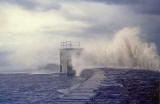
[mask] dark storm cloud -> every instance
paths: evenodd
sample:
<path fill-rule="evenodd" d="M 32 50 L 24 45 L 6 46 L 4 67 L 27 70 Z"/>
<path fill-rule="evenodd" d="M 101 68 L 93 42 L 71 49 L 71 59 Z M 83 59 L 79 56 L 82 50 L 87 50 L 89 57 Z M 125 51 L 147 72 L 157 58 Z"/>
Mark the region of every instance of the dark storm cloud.
<path fill-rule="evenodd" d="M 39 2 L 38 1 L 38 0 L 33 1 L 35 0 L 1 0 L 0 3 L 6 2 L 4 3 L 6 3 L 18 5 L 23 7 L 27 9 L 36 9 L 38 7 L 39 8 L 43 8 L 44 10 L 55 9 L 59 9 L 60 7 L 59 3 L 57 2 L 55 3 L 54 1 L 53 3 L 49 5 L 43 4 Z"/>
<path fill-rule="evenodd" d="M 85 0 L 87 1 L 102 2 L 109 4 L 122 5 L 126 5 L 131 9 L 137 12 L 142 13 L 151 14 L 160 15 L 160 0 Z"/>
<path fill-rule="evenodd" d="M 88 1 L 93 1 L 100 2 L 104 2 L 110 4 L 144 4 L 151 3 L 153 1 L 155 2 L 159 0 L 87 0 Z"/>
<path fill-rule="evenodd" d="M 81 35 L 85 34 L 85 39 L 86 37 L 91 38 L 106 38 L 106 36 L 109 37 L 115 32 L 121 29 L 122 29 L 122 27 L 114 24 L 110 25 L 106 24 L 102 24 L 96 25 L 96 24 L 90 27 L 86 28 L 85 28 L 83 33 L 79 34 L 79 36 L 83 36 Z"/>
<path fill-rule="evenodd" d="M 3 2 L 1 3 L 6 2 L 12 4 L 20 5 L 26 8 L 30 9 L 34 8 L 35 4 L 31 1 L 33 0 L 1 0 L 0 2 Z"/>

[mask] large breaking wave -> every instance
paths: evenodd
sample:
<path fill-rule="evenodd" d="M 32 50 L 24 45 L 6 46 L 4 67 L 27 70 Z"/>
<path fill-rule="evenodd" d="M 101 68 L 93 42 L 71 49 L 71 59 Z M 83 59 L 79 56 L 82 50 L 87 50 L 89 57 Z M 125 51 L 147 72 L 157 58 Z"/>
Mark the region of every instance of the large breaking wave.
<path fill-rule="evenodd" d="M 154 43 L 150 43 L 142 39 L 139 34 L 140 34 L 139 29 L 135 28 L 124 28 L 115 34 L 112 39 L 106 39 L 90 41 L 85 45 L 84 50 L 81 55 L 80 57 L 74 56 L 73 57 L 73 65 L 76 70 L 78 74 L 84 69 L 90 67 L 105 67 L 124 68 L 130 68 L 147 69 L 151 69 L 156 70 L 160 69 L 160 56 L 158 55 L 158 51 L 156 46 Z"/>

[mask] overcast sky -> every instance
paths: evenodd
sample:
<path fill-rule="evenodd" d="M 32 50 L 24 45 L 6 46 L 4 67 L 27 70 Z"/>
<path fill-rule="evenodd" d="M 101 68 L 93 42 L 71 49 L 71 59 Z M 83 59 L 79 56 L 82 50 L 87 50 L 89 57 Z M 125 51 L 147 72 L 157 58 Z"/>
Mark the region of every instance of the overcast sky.
<path fill-rule="evenodd" d="M 0 66 L 0 70 L 11 70 L 15 68 L 19 69 L 32 67 L 33 68 L 39 66 L 39 64 L 54 63 L 58 63 L 59 59 L 58 58 L 59 52 L 58 50 L 60 41 L 66 40 L 81 41 L 82 44 L 91 39 L 103 39 L 108 37 L 112 37 L 112 34 L 126 27 L 134 27 L 139 28 L 142 34 L 141 36 L 146 40 L 151 42 L 155 42 L 158 47 L 160 47 L 160 41 L 159 43 L 160 35 L 160 0 L 0 0 Z M 4 67 L 10 67 L 9 69 L 5 69 Z"/>

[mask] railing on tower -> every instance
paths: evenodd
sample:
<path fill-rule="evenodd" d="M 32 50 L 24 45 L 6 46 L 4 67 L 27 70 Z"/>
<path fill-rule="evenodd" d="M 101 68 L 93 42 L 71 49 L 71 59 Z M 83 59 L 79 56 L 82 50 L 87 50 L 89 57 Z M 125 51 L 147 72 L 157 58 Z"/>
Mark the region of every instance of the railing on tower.
<path fill-rule="evenodd" d="M 68 41 L 65 41 L 61 42 L 61 49 L 66 48 L 80 48 L 80 42 L 76 42 Z"/>

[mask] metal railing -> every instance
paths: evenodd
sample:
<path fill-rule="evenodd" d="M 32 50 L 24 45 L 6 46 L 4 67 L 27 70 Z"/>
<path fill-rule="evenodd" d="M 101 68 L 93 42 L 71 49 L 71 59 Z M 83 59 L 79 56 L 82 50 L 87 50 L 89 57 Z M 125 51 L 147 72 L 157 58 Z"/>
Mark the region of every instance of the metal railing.
<path fill-rule="evenodd" d="M 60 47 L 61 45 L 61 49 L 66 48 L 80 48 L 80 42 L 76 42 L 68 41 L 63 41 L 62 43 L 61 41 Z"/>

